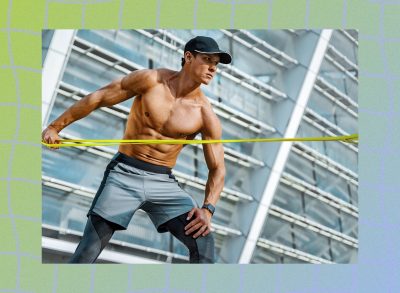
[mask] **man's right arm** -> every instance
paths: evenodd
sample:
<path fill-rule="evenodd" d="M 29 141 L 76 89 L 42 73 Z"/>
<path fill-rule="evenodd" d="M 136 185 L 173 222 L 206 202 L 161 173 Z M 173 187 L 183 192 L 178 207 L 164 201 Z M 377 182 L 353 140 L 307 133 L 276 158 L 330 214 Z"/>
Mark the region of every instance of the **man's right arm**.
<path fill-rule="evenodd" d="M 122 102 L 136 95 L 145 93 L 157 80 L 157 72 L 153 70 L 138 70 L 124 77 L 114 81 L 102 88 L 86 96 L 74 104 L 50 124 L 42 133 L 42 140 L 46 143 L 52 144 L 59 143 L 60 138 L 59 138 L 58 133 L 64 128 L 76 121 L 85 117 L 95 110 L 101 107 L 108 107 Z"/>

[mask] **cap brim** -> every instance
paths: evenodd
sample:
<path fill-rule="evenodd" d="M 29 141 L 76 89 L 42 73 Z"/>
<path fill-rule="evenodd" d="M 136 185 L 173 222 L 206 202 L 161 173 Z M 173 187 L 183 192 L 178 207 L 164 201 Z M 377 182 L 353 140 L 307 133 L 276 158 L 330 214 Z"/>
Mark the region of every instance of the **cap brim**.
<path fill-rule="evenodd" d="M 230 64 L 232 60 L 232 58 L 230 54 L 226 52 L 221 52 L 220 54 L 219 52 L 220 59 L 220 63 L 226 64 Z"/>
<path fill-rule="evenodd" d="M 196 52 L 206 54 L 218 54 L 220 56 L 220 60 L 219 63 L 228 64 L 230 64 L 232 60 L 232 59 L 231 55 L 227 52 L 223 51 L 207 52 L 203 51 L 195 50 Z"/>

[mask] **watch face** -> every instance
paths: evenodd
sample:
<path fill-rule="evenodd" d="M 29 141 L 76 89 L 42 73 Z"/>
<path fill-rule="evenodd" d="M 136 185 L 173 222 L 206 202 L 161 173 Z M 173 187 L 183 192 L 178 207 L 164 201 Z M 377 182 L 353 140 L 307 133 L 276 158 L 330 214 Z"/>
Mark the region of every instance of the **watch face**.
<path fill-rule="evenodd" d="M 205 204 L 204 206 L 203 204 L 203 208 L 207 209 L 208 210 L 213 214 L 214 214 L 215 209 L 213 205 L 209 204 Z"/>

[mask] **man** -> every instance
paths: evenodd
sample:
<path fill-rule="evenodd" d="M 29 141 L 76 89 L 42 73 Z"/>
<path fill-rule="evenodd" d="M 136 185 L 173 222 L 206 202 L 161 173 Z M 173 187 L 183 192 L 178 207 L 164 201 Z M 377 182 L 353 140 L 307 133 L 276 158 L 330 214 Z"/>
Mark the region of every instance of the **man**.
<path fill-rule="evenodd" d="M 116 230 L 126 229 L 135 211 L 140 208 L 146 212 L 159 232 L 170 232 L 188 247 L 191 263 L 214 263 L 214 242 L 210 231 L 211 219 L 224 184 L 225 169 L 223 148 L 221 144 L 203 144 L 205 160 L 209 171 L 203 207 L 199 208 L 191 197 L 181 189 L 171 172 L 183 145 L 158 144 L 129 145 L 123 143 L 107 167 L 101 184 L 88 213 L 88 218 L 83 237 L 70 261 L 72 263 L 93 263 L 106 245 Z M 215 75 L 218 62 L 227 64 L 231 62 L 231 56 L 226 52 L 220 50 L 217 43 L 211 38 L 199 36 L 190 40 L 185 46 L 182 68 L 179 72 L 165 69 L 135 71 L 86 96 L 69 108 L 43 131 L 42 138 L 44 142 L 54 144 L 60 141 L 58 133 L 69 124 L 86 116 L 97 108 L 111 106 L 136 96 L 127 120 L 124 139 L 192 139 L 200 132 L 203 139 L 220 139 L 222 131 L 220 123 L 207 98 L 200 89 L 201 84 L 209 84 Z"/>

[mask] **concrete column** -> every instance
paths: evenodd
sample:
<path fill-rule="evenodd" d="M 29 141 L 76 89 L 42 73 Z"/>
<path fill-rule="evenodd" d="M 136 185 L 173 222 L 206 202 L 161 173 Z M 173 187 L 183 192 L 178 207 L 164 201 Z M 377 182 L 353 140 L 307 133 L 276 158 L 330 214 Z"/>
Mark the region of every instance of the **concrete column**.
<path fill-rule="evenodd" d="M 49 115 L 53 104 L 59 82 L 62 77 L 64 70 L 76 32 L 75 30 L 56 30 L 51 41 L 46 58 L 43 65 L 42 74 L 42 126 L 44 127 L 48 122 Z"/>

